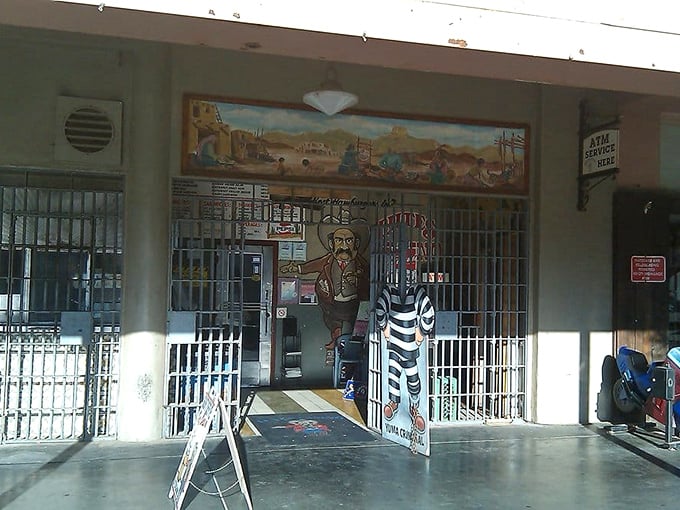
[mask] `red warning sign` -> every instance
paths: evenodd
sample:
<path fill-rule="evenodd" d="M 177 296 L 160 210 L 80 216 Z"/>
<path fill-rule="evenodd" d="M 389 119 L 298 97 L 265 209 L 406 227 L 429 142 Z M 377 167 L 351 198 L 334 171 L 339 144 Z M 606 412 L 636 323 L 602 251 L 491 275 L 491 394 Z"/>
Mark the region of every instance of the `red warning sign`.
<path fill-rule="evenodd" d="M 666 282 L 666 261 L 664 256 L 631 256 L 631 282 Z"/>

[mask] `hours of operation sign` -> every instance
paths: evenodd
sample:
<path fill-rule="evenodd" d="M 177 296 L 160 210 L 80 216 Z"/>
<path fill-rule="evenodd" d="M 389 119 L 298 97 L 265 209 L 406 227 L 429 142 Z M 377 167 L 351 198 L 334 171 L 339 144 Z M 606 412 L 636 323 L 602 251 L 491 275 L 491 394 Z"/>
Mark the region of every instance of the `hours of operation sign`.
<path fill-rule="evenodd" d="M 665 282 L 666 278 L 666 261 L 664 256 L 631 256 L 631 282 Z"/>

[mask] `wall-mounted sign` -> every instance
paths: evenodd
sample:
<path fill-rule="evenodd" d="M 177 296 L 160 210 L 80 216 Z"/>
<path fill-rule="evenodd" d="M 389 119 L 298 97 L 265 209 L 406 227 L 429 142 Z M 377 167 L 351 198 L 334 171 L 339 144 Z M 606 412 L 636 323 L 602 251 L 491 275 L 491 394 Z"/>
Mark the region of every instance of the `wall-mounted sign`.
<path fill-rule="evenodd" d="M 583 139 L 582 166 L 582 174 L 587 175 L 600 173 L 618 169 L 619 149 L 619 129 L 604 129 L 595 132 L 587 136 Z"/>
<path fill-rule="evenodd" d="M 207 181 L 184 179 L 174 179 L 172 184 L 173 196 L 197 196 L 217 198 L 242 199 L 251 199 L 268 200 L 270 197 L 267 185 L 236 183 L 216 181 Z"/>
<path fill-rule="evenodd" d="M 442 283 L 450 281 L 450 277 L 449 273 L 437 272 L 431 272 L 427 273 L 422 273 L 421 278 L 421 282 L 436 283 Z"/>
<path fill-rule="evenodd" d="M 631 256 L 631 282 L 666 282 L 666 261 L 664 256 Z"/>
<path fill-rule="evenodd" d="M 267 185 L 240 184 L 186 179 L 173 179 L 172 219 L 190 219 L 198 217 L 205 220 L 236 221 L 236 237 L 243 235 L 247 240 L 304 240 L 304 211 L 301 207 L 285 203 L 271 202 Z M 196 223 L 185 223 L 180 228 L 182 237 L 213 237 L 220 228 L 217 224 L 201 229 Z M 197 201 L 189 197 L 198 197 Z"/>

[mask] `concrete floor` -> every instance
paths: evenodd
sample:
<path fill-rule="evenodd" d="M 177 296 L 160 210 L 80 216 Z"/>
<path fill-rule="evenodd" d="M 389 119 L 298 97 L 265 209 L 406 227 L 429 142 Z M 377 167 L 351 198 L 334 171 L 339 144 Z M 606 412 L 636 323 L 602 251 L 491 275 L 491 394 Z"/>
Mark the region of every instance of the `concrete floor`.
<path fill-rule="evenodd" d="M 518 424 L 489 426 L 458 426 L 432 429 L 432 455 L 429 459 L 411 454 L 408 449 L 379 440 L 372 443 L 338 447 L 271 447 L 263 437 L 245 437 L 254 509 L 317 509 L 334 508 L 363 509 L 596 509 L 677 508 L 680 491 L 680 452 L 662 448 L 663 437 L 627 433 L 607 435 L 601 426 L 544 426 Z M 175 440 L 140 444 L 105 441 L 87 443 L 0 445 L 0 509 L 171 509 L 173 505 L 166 495 L 186 442 Z M 190 491 L 183 508 L 208 509 L 224 508 L 218 498 Z M 223 442 L 210 438 L 206 447 L 212 467 L 222 464 Z M 247 508 L 236 488 L 226 499 L 229 509 Z M 193 478 L 207 490 L 214 490 L 201 464 Z M 225 486 L 234 476 L 224 471 L 218 479 Z"/>

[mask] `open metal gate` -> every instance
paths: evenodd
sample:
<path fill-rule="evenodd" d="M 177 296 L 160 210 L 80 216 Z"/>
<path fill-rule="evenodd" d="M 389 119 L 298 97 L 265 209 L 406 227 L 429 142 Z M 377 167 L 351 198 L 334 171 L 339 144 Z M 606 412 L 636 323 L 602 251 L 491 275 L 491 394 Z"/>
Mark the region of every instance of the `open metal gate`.
<path fill-rule="evenodd" d="M 168 347 L 166 351 L 167 379 L 165 437 L 185 437 L 191 432 L 196 414 L 206 392 L 211 386 L 215 388 L 227 407 L 234 426 L 240 410 L 242 360 L 242 338 L 247 334 L 244 319 L 249 312 L 245 302 L 241 276 L 244 272 L 246 252 L 242 243 L 215 243 L 213 239 L 181 241 L 175 237 L 177 243 L 173 251 L 172 296 L 169 315 Z M 186 222 L 180 220 L 174 224 L 175 233 L 179 233 Z"/>
<path fill-rule="evenodd" d="M 264 220 L 266 201 L 253 194 L 241 197 L 238 201 L 182 195 L 182 186 L 177 184 L 173 201 L 172 221 L 171 292 L 166 357 L 166 389 L 164 437 L 183 437 L 190 433 L 205 391 L 213 385 L 225 403 L 234 427 L 240 416 L 241 385 L 260 385 L 259 373 L 244 371 L 244 365 L 251 363 L 256 337 L 263 326 L 256 316 L 271 314 L 271 286 L 252 296 L 254 288 L 262 289 L 262 261 L 257 258 L 263 254 L 246 243 L 246 223 Z M 267 362 L 267 384 L 270 369 Z M 220 424 L 218 429 L 228 424 Z"/>
<path fill-rule="evenodd" d="M 373 228 L 371 254 L 372 305 L 384 283 L 411 285 L 417 283 L 424 285 L 440 319 L 443 313 L 453 316 L 454 334 L 434 335 L 429 344 L 429 375 L 430 421 L 436 423 L 461 422 L 482 422 L 520 419 L 525 416 L 525 380 L 528 286 L 528 214 L 526 200 L 479 197 L 438 197 L 419 207 L 402 202 L 385 209 Z M 382 421 L 381 348 L 379 335 L 372 329 L 369 338 L 369 383 L 368 426 L 380 431 Z"/>
<path fill-rule="evenodd" d="M 116 436 L 116 407 L 120 321 L 123 235 L 122 231 L 123 203 L 122 182 L 119 178 L 97 177 L 7 171 L 0 174 L 0 206 L 2 213 L 0 225 L 0 432 L 2 441 L 79 439 Z"/>

